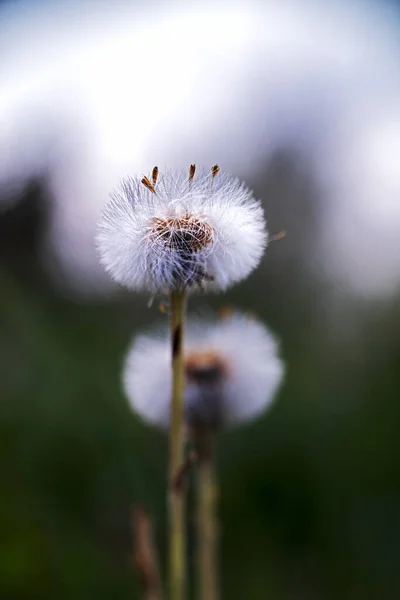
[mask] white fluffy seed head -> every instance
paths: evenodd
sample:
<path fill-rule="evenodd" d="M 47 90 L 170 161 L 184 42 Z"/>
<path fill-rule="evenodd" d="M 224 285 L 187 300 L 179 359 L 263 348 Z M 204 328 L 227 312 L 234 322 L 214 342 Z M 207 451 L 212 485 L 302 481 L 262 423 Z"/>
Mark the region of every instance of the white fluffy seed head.
<path fill-rule="evenodd" d="M 255 319 L 239 313 L 235 313 L 219 321 L 189 320 L 186 328 L 184 351 L 186 385 L 185 390 L 185 412 L 189 426 L 202 426 L 218 430 L 256 418 L 271 404 L 282 381 L 284 373 L 284 362 L 280 359 L 278 342 L 265 326 Z M 168 330 L 137 336 L 127 353 L 123 370 L 123 387 L 132 409 L 145 420 L 162 428 L 168 428 L 172 379 L 171 370 L 171 351 Z"/>
<path fill-rule="evenodd" d="M 97 244 L 102 264 L 114 280 L 131 289 L 147 291 L 154 293 L 167 293 L 178 289 L 223 290 L 230 285 L 244 278 L 259 264 L 267 242 L 267 233 L 262 206 L 254 197 L 252 191 L 236 178 L 216 170 L 197 169 L 194 174 L 190 168 L 183 172 L 156 175 L 156 184 L 152 178 L 126 178 L 114 193 L 102 213 L 98 227 Z"/>

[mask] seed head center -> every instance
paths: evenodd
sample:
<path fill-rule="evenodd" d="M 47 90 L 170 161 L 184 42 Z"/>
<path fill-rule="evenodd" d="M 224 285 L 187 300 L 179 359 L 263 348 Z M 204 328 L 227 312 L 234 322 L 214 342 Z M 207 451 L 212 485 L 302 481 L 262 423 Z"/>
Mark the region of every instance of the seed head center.
<path fill-rule="evenodd" d="M 169 249 L 179 251 L 190 253 L 194 253 L 199 251 L 213 242 L 213 229 L 210 225 L 191 215 L 186 215 L 182 217 L 164 218 L 155 217 L 153 221 L 154 227 L 152 231 L 156 239 Z"/>
<path fill-rule="evenodd" d="M 226 363 L 218 353 L 211 351 L 197 351 L 189 353 L 185 358 L 184 365 L 185 372 L 187 379 L 197 383 L 216 382 L 222 380 L 227 375 L 228 367 Z"/>

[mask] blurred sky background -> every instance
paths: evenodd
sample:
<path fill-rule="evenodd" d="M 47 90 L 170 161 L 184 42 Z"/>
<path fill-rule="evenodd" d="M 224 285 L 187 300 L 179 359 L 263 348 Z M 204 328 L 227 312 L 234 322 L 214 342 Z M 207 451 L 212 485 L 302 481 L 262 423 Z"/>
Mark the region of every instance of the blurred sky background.
<path fill-rule="evenodd" d="M 288 231 L 286 239 L 272 243 L 259 270 L 224 296 L 195 297 L 190 303 L 194 314 L 226 303 L 257 313 L 281 340 L 288 378 L 271 410 L 257 422 L 226 434 L 220 441 L 218 458 L 221 483 L 222 575 L 224 598 L 257 600 L 394 599 L 400 594 L 400 466 L 399 461 L 400 301 L 400 3 L 387 0 L 291 0 L 187 2 L 28 1 L 0 2 L 0 447 L 3 482 L 0 498 L 0 598 L 34 600 L 139 597 L 138 581 L 129 566 L 129 506 L 134 502 L 147 506 L 154 516 L 161 555 L 165 559 L 166 438 L 130 413 L 120 385 L 122 359 L 133 334 L 167 318 L 144 296 L 125 293 L 110 282 L 98 262 L 93 237 L 100 208 L 122 176 L 194 164 L 216 164 L 244 178 L 264 203 L 270 232 Z"/>

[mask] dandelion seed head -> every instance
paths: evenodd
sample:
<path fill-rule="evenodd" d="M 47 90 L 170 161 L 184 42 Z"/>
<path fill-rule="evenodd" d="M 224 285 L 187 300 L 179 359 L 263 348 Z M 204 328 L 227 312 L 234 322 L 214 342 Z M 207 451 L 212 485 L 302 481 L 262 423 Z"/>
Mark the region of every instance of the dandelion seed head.
<path fill-rule="evenodd" d="M 184 345 L 184 365 L 186 381 L 184 398 L 186 419 L 190 427 L 205 427 L 218 430 L 256 418 L 271 404 L 283 379 L 284 365 L 279 355 L 279 345 L 272 333 L 259 321 L 235 311 L 221 320 L 188 320 Z M 123 370 L 123 387 L 132 409 L 146 421 L 163 428 L 168 428 L 171 385 L 171 352 L 168 329 L 137 336 L 127 353 Z"/>
<path fill-rule="evenodd" d="M 185 288 L 222 290 L 247 276 L 259 264 L 267 242 L 267 232 L 262 206 L 246 185 L 236 178 L 221 171 L 217 164 L 209 170 L 201 169 L 191 165 L 186 171 L 162 174 L 155 168 L 150 177 L 124 179 L 103 211 L 98 227 L 97 244 L 102 264 L 113 279 L 131 289 L 162 293 Z"/>

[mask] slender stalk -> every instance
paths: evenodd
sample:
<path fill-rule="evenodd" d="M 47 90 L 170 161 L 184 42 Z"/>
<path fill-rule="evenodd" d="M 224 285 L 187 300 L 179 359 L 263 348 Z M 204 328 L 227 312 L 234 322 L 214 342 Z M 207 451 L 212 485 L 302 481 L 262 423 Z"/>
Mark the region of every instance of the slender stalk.
<path fill-rule="evenodd" d="M 171 327 L 172 361 L 172 388 L 170 426 L 170 489 L 169 494 L 170 498 L 169 513 L 169 566 L 170 588 L 170 600 L 184 600 L 186 593 L 185 526 L 185 489 L 177 490 L 173 483 L 184 462 L 184 373 L 183 350 L 184 325 L 186 309 L 186 294 L 184 290 L 171 293 L 170 323 Z"/>
<path fill-rule="evenodd" d="M 163 596 L 156 549 L 154 543 L 152 521 L 150 515 L 143 509 L 139 507 L 133 507 L 131 513 L 131 523 L 134 543 L 133 562 L 133 566 L 139 573 L 143 590 L 143 600 L 162 600 Z"/>
<path fill-rule="evenodd" d="M 217 490 L 213 465 L 213 453 L 210 447 L 210 451 L 205 454 L 200 460 L 198 468 L 198 517 L 197 521 L 198 527 L 198 578 L 199 600 L 218 600 L 219 596 L 219 578 L 218 574 L 219 570 L 218 549 L 218 525 L 216 513 L 217 495 Z"/>

